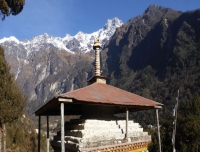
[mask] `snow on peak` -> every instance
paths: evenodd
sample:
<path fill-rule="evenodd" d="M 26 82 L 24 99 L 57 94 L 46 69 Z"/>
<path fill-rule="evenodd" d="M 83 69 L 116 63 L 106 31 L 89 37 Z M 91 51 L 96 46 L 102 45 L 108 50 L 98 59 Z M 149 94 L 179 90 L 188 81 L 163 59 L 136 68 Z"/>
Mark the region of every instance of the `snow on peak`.
<path fill-rule="evenodd" d="M 117 28 L 123 25 L 123 22 L 117 18 L 116 17 L 112 19 L 113 20 L 108 19 L 106 24 L 104 26 L 105 31 L 106 29 L 110 29 L 114 27 Z"/>
<path fill-rule="evenodd" d="M 55 37 L 51 36 L 46 33 L 43 34 L 38 36 L 37 36 L 33 38 L 29 41 L 24 41 L 23 43 L 27 50 L 33 50 L 33 47 L 35 51 L 38 51 L 50 48 L 52 46 L 54 46 L 56 48 L 68 51 L 68 52 L 72 53 L 74 52 L 72 52 L 68 49 L 66 47 L 63 42 L 63 39 L 59 37 Z"/>
<path fill-rule="evenodd" d="M 14 42 L 18 44 L 21 42 L 16 38 L 13 36 L 12 36 L 8 38 L 3 37 L 5 38 L 1 39 L 0 38 L 0 43 L 3 43 L 7 41 L 8 42 Z"/>
<path fill-rule="evenodd" d="M 35 43 L 40 42 L 44 42 L 49 40 L 50 38 L 51 40 L 51 36 L 50 36 L 46 33 L 43 34 L 35 37 L 33 37 L 31 41 Z"/>
<path fill-rule="evenodd" d="M 86 34 L 84 33 L 81 31 L 80 31 L 75 35 L 81 35 Z"/>
<path fill-rule="evenodd" d="M 100 29 L 97 31 L 90 34 L 84 33 L 81 31 L 78 32 L 74 37 L 74 38 L 80 42 L 80 46 L 79 49 L 86 53 L 92 50 L 92 46 L 94 42 L 95 38 L 99 38 L 100 42 L 101 40 L 103 45 L 104 45 L 105 40 L 109 40 L 110 38 L 114 33 L 116 29 L 117 28 L 123 25 L 123 22 L 117 18 L 113 18 L 112 20 L 108 19 L 106 24 L 105 24 L 104 28 Z M 63 39 L 67 40 L 67 35 L 69 39 L 69 37 L 67 34 L 66 37 Z M 72 42 L 72 37 L 69 41 L 71 40 Z"/>
<path fill-rule="evenodd" d="M 100 29 L 97 31 L 90 34 L 84 33 L 80 30 L 76 35 L 72 36 L 68 34 L 63 38 L 59 37 L 55 37 L 51 36 L 46 33 L 43 34 L 32 38 L 31 40 L 27 40 L 21 41 L 21 42 L 14 37 L 14 36 L 9 37 L 11 38 L 4 38 L 0 40 L 0 43 L 4 43 L 6 41 L 14 41 L 14 42 L 19 44 L 19 43 L 23 45 L 27 51 L 27 55 L 34 51 L 39 51 L 47 49 L 54 47 L 60 49 L 65 50 L 71 53 L 75 53 L 73 52 L 79 50 L 82 52 L 88 52 L 92 50 L 92 48 L 95 38 L 99 38 L 103 45 L 104 45 L 105 41 L 110 39 L 110 38 L 114 33 L 116 29 L 122 25 L 123 25 L 122 21 L 117 18 L 113 18 L 112 20 L 108 19 L 105 25 L 102 29 Z"/>

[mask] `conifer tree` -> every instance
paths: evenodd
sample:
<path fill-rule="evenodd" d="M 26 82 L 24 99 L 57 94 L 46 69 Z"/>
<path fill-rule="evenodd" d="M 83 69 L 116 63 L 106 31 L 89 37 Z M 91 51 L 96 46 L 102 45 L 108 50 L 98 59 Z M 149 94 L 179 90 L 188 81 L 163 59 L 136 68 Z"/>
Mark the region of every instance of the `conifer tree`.
<path fill-rule="evenodd" d="M 7 124 L 12 122 L 18 119 L 24 113 L 24 109 L 26 101 L 23 97 L 21 92 L 18 86 L 15 81 L 14 76 L 15 75 L 10 74 L 10 69 L 8 64 L 5 59 L 3 47 L 0 47 L 0 129 L 1 131 L 3 127 L 4 137 L 4 150 L 5 152 L 6 144 L 5 140 L 6 132 L 6 128 L 5 128 Z"/>
<path fill-rule="evenodd" d="M 19 14 L 23 9 L 24 3 L 25 5 L 25 0 L 0 0 L 0 15 L 3 21 L 5 18 L 5 17 L 11 15 L 9 14 L 15 15 Z"/>
<path fill-rule="evenodd" d="M 200 131 L 199 133 L 200 127 L 200 118 L 199 120 L 200 114 L 200 98 L 199 94 L 195 94 L 193 98 L 190 102 L 180 101 L 180 105 L 178 111 L 177 125 L 176 140 L 176 144 L 175 148 L 177 152 L 190 152 L 188 151 L 195 152 L 199 152 L 200 150 Z M 171 152 L 172 150 L 172 138 L 173 126 L 173 122 L 172 111 L 170 115 L 170 112 L 166 118 L 161 120 L 161 136 L 163 152 Z M 149 146 L 149 151 L 152 152 L 157 152 L 158 148 L 157 147 L 158 143 L 157 142 L 157 137 L 156 132 L 153 132 L 152 137 L 152 142 Z"/>
<path fill-rule="evenodd" d="M 199 151 L 200 149 L 200 131 L 199 133 L 200 127 L 200 118 L 199 120 L 200 114 L 200 96 L 197 94 L 195 94 L 193 99 L 192 102 L 186 103 L 184 102 L 180 107 L 180 113 L 178 119 L 179 123 L 178 126 L 177 135 L 178 133 L 177 140 L 178 141 L 180 141 L 177 144 L 177 150 L 184 152 L 185 151 Z"/>

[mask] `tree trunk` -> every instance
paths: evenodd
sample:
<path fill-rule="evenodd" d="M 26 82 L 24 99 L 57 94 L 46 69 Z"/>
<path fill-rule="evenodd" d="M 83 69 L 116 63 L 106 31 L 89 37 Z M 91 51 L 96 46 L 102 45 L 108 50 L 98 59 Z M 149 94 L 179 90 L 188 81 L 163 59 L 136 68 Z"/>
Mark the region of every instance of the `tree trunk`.
<path fill-rule="evenodd" d="M 6 126 L 7 125 L 3 124 L 3 134 L 4 138 L 3 147 L 4 150 L 2 151 L 6 152 Z"/>

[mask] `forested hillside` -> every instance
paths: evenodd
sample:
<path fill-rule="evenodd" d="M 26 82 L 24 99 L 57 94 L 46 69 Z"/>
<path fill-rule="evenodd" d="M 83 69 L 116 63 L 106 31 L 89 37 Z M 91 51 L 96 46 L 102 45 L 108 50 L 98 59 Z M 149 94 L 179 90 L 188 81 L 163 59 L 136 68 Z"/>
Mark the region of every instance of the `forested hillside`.
<path fill-rule="evenodd" d="M 183 13 L 157 6 L 150 6 L 143 15 L 134 18 L 117 30 L 110 42 L 102 53 L 102 63 L 107 62 L 104 64 L 104 74 L 109 75 L 111 84 L 121 88 L 138 94 L 164 104 L 164 107 L 160 111 L 163 147 L 163 151 L 172 151 L 171 141 L 172 137 L 173 119 L 172 113 L 176 100 L 178 90 L 181 92 L 179 98 L 180 102 L 178 112 L 177 144 L 176 142 L 177 151 L 190 151 L 192 146 L 194 151 L 198 151 L 200 145 L 198 129 L 200 129 L 199 116 L 200 101 L 199 97 L 200 91 L 200 10 L 191 11 Z M 153 112 L 149 111 L 150 112 L 133 114 L 135 119 L 142 124 L 155 124 L 154 116 Z M 156 151 L 155 146 L 159 144 L 154 144 L 154 149 L 149 149 L 152 151 Z M 195 128 L 193 130 L 191 126 Z"/>
<path fill-rule="evenodd" d="M 16 82 L 15 83 L 14 75 L 10 73 L 10 69 L 8 64 L 5 59 L 4 53 L 4 49 L 0 46 L 0 149 L 4 151 L 21 152 L 28 151 L 35 152 L 37 151 L 36 146 L 37 148 L 37 136 L 35 130 L 35 126 L 31 119 L 26 116 L 25 108 L 26 100 L 23 96 L 21 91 Z"/>

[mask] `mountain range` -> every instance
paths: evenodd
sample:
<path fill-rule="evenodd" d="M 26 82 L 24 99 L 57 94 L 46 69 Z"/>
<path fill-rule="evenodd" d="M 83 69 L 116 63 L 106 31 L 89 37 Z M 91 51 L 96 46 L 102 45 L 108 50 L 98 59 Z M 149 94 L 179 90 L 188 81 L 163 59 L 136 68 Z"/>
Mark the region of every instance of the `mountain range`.
<path fill-rule="evenodd" d="M 57 93 L 60 93 L 78 88 L 84 84 L 87 84 L 86 80 L 91 73 L 93 68 L 92 64 L 94 57 L 91 56 L 92 52 L 92 48 L 95 38 L 99 38 L 103 47 L 110 38 L 114 33 L 117 28 L 123 25 L 122 21 L 117 18 L 113 18 L 112 20 L 108 19 L 104 27 L 90 34 L 79 32 L 74 36 L 67 34 L 64 38 L 56 37 L 51 36 L 46 33 L 33 38 L 31 40 L 27 40 L 19 41 L 16 37 L 12 36 L 8 38 L 4 38 L 0 40 L 0 45 L 4 47 L 5 51 L 5 56 L 11 67 L 11 72 L 15 74 L 15 78 L 18 82 L 23 91 L 24 95 L 28 98 L 28 106 L 30 110 L 35 109 L 48 100 Z M 81 82 L 83 78 L 85 83 Z"/>
<path fill-rule="evenodd" d="M 200 94 L 200 25 L 200 9 L 194 10 L 195 11 L 182 12 L 159 6 L 151 5 L 145 10 L 144 14 L 131 19 L 125 24 L 118 28 L 107 46 L 106 44 L 102 53 L 103 73 L 110 78 L 110 84 L 151 99 L 164 104 L 163 108 L 160 112 L 160 116 L 164 118 L 173 110 L 178 90 L 180 91 L 180 100 L 190 104 L 195 93 Z M 146 124 L 153 124 L 155 119 L 146 119 L 145 115 L 143 115 Z M 138 115 L 138 121 L 143 121 L 142 116 Z"/>
<path fill-rule="evenodd" d="M 21 46 L 21 51 L 25 50 L 26 54 L 26 58 L 29 58 L 30 55 L 35 52 L 45 50 L 52 48 L 58 49 L 60 50 L 64 50 L 71 53 L 75 53 L 77 51 L 81 51 L 82 53 L 86 53 L 91 51 L 92 50 L 92 46 L 94 42 L 95 38 L 97 38 L 98 37 L 101 41 L 103 45 L 104 45 L 106 41 L 110 39 L 110 38 L 114 33 L 116 29 L 122 25 L 123 25 L 123 22 L 117 18 L 113 18 L 112 20 L 108 19 L 104 27 L 90 34 L 84 33 L 80 31 L 76 34 L 77 35 L 72 36 L 68 34 L 63 38 L 50 36 L 46 33 L 43 34 L 32 38 L 31 40 L 27 40 L 19 41 L 16 37 L 12 36 L 8 38 L 4 38 L 0 40 L 0 44 L 9 43 L 13 45 L 16 45 Z"/>
<path fill-rule="evenodd" d="M 165 152 L 172 151 L 172 140 L 173 125 L 174 118 L 172 114 L 176 101 L 179 101 L 177 122 L 176 143 L 175 147 L 177 151 L 198 151 L 200 135 L 199 133 L 200 127 L 199 123 L 200 107 L 200 23 L 200 9 L 184 12 L 177 11 L 172 9 L 154 5 L 150 5 L 142 14 L 130 19 L 127 23 L 123 24 L 120 20 L 116 18 L 107 21 L 104 27 L 90 34 L 86 34 L 79 32 L 74 36 L 67 35 L 63 38 L 54 37 L 44 34 L 36 37 L 31 40 L 20 41 L 13 37 L 1 39 L 0 44 L 5 50 L 5 56 L 11 68 L 11 72 L 15 74 L 15 78 L 22 90 L 24 95 L 28 100 L 26 108 L 28 113 L 31 114 L 57 94 L 63 93 L 83 87 L 87 85 L 87 80 L 94 75 L 94 51 L 92 51 L 92 46 L 95 38 L 99 37 L 103 45 L 101 52 L 101 75 L 109 78 L 108 83 L 112 85 L 164 104 L 163 108 L 159 110 L 161 138 L 163 150 Z M 150 124 L 156 124 L 154 111 L 147 111 L 143 112 L 130 113 L 130 118 L 138 122 L 143 126 Z M 151 129 L 152 141 L 148 149 L 153 152 L 158 150 L 157 133 L 156 129 Z M 15 126 L 14 129 L 20 140 L 24 131 L 19 134 Z M 33 137 L 30 141 L 36 141 Z M 12 138 L 12 141 L 17 138 Z M 11 132 L 13 135 L 13 128 Z"/>
<path fill-rule="evenodd" d="M 11 71 L 15 74 L 17 80 L 25 96 L 28 98 L 27 109 L 30 114 L 55 95 L 82 87 L 87 85 L 87 81 L 94 73 L 94 53 L 91 49 L 95 38 L 99 37 L 103 45 L 101 53 L 101 67 L 102 75 L 110 77 L 109 83 L 120 88 L 124 89 L 165 104 L 165 106 L 162 111 L 163 115 L 173 107 L 173 102 L 176 97 L 177 90 L 179 89 L 181 93 L 179 97 L 189 102 L 195 92 L 200 93 L 199 87 L 200 85 L 200 70 L 199 65 L 200 58 L 199 54 L 200 50 L 200 10 L 198 9 L 193 11 L 183 12 L 155 5 L 150 5 L 142 14 L 130 19 L 127 23 L 123 24 L 120 20 L 116 18 L 107 21 L 104 27 L 90 34 L 86 34 L 79 32 L 74 36 L 67 35 L 63 38 L 54 37 L 44 34 L 36 37 L 31 40 L 25 40 L 21 42 L 13 37 L 1 39 L 0 44 L 4 47 L 6 58 L 11 67 Z M 152 119 L 148 119 L 146 123 L 151 123 Z"/>

